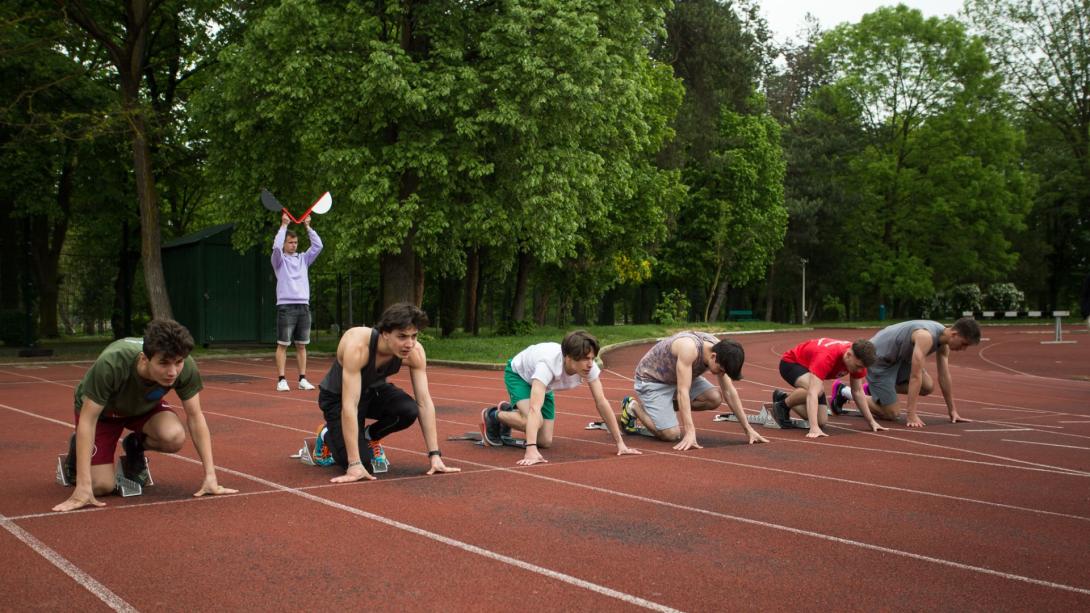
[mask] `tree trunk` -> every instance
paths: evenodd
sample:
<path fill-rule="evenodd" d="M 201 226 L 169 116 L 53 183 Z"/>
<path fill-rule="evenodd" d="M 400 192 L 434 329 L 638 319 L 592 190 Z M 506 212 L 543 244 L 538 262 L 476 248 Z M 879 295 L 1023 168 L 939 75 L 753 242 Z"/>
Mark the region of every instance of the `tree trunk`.
<path fill-rule="evenodd" d="M 528 291 L 530 270 L 532 263 L 530 254 L 526 252 L 520 252 L 518 255 L 518 267 L 516 275 L 516 283 L 512 307 L 510 313 L 512 322 L 519 322 L 525 320 L 526 300 Z"/>
<path fill-rule="evenodd" d="M 598 325 L 614 325 L 616 321 L 615 314 L 615 310 L 616 296 L 617 292 L 616 288 L 612 288 L 603 295 L 599 308 L 597 320 Z"/>
<path fill-rule="evenodd" d="M 135 272 L 135 265 L 138 259 L 136 254 L 129 247 L 130 230 L 127 220 L 122 223 L 122 241 L 118 255 L 118 270 L 114 286 L 114 307 L 111 316 L 111 325 L 114 338 L 118 339 L 133 335 L 132 322 L 132 289 Z"/>
<path fill-rule="evenodd" d="M 712 303 L 708 312 L 708 316 L 704 323 L 718 321 L 721 308 L 726 298 L 728 286 L 728 281 L 724 279 L 718 282 Z"/>
<path fill-rule="evenodd" d="M 449 337 L 457 327 L 461 297 L 462 285 L 461 280 L 456 277 L 445 277 L 440 280 L 439 313 L 440 334 L 444 338 Z"/>
<path fill-rule="evenodd" d="M 540 290 L 540 294 L 536 297 L 534 307 L 534 323 L 539 327 L 543 327 L 547 324 L 546 319 L 553 288 L 552 285 L 546 283 Z"/>
<path fill-rule="evenodd" d="M 467 258 L 464 297 L 465 302 L 463 324 L 463 330 L 476 335 L 478 331 L 478 290 L 480 270 L 480 250 L 475 248 L 469 251 Z"/>
<path fill-rule="evenodd" d="M 422 307 L 424 297 L 425 281 L 425 273 L 423 263 L 420 258 L 414 258 L 414 303 L 418 308 Z"/>
<path fill-rule="evenodd" d="M 32 218 L 31 243 L 34 257 L 33 272 L 38 286 L 39 336 L 46 338 L 60 337 L 57 323 L 59 288 L 59 260 L 66 236 L 74 184 L 75 169 L 78 163 L 75 144 L 68 140 L 65 145 L 61 174 L 58 182 L 57 203 L 61 213 L 51 225 L 49 215 L 39 215 Z"/>
<path fill-rule="evenodd" d="M 411 234 L 407 234 L 404 238 L 399 252 L 381 255 L 381 271 L 383 282 L 383 310 L 394 304 L 402 302 L 415 303 L 416 284 L 415 279 L 415 255 L 412 248 L 412 239 Z"/>
<path fill-rule="evenodd" d="M 776 269 L 775 268 L 775 262 L 769 265 L 769 270 L 765 286 L 766 292 L 765 312 L 764 317 L 765 321 L 773 321 L 774 305 L 774 282 Z"/>

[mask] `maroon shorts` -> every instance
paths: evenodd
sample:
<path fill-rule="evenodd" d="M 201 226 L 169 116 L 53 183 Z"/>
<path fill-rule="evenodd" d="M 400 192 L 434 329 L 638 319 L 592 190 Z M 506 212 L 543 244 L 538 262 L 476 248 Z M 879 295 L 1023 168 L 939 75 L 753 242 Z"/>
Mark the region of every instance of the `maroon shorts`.
<path fill-rule="evenodd" d="M 117 444 L 122 434 L 125 429 L 137 432 L 141 432 L 145 424 L 158 413 L 174 411 L 166 402 L 161 402 L 149 412 L 138 416 L 128 417 L 99 417 L 96 426 L 91 462 L 92 466 L 113 463 Z M 75 422 L 78 428 L 79 418 L 79 413 L 75 413 Z"/>

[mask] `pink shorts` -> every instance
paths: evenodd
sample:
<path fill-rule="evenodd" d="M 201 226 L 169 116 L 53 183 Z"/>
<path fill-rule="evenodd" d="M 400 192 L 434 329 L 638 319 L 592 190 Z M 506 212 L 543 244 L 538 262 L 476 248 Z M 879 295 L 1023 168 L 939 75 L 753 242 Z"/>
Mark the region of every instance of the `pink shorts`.
<path fill-rule="evenodd" d="M 92 466 L 113 463 L 115 450 L 122 433 L 126 429 L 136 432 L 141 432 L 145 424 L 158 413 L 165 412 L 173 412 L 172 407 L 165 402 L 161 402 L 149 412 L 138 416 L 128 417 L 100 417 L 96 424 L 95 434 L 91 462 Z M 78 428 L 79 418 L 79 413 L 75 413 L 75 422 Z"/>

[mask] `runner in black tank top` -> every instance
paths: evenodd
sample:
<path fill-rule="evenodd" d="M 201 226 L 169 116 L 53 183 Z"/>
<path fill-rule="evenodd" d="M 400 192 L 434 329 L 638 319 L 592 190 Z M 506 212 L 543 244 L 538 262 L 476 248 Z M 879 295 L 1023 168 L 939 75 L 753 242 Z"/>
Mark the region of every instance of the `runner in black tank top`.
<path fill-rule="evenodd" d="M 429 473 L 457 471 L 444 465 L 439 452 L 435 413 L 424 375 L 426 359 L 423 349 L 416 341 L 417 332 L 427 325 L 427 315 L 414 305 L 402 303 L 389 307 L 373 328 L 357 327 L 346 331 L 339 344 L 336 358 L 320 384 L 318 402 L 323 414 L 326 428 L 325 441 L 336 464 L 347 470 L 344 476 L 335 478 L 336 483 L 368 478 L 373 471 L 371 460 L 375 453 L 383 454 L 379 441 L 391 434 L 407 428 L 419 418 L 431 467 Z M 400 371 L 403 364 L 409 366 L 416 399 L 386 380 Z M 346 444 L 346 433 L 355 440 L 356 446 Z M 378 362 L 385 356 L 390 356 L 380 367 Z"/>

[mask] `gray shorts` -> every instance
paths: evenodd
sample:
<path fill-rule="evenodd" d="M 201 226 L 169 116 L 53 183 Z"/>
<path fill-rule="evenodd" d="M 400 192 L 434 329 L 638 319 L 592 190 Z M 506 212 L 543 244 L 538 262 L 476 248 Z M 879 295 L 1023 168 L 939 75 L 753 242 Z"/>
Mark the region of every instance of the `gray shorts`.
<path fill-rule="evenodd" d="M 869 390 L 869 395 L 877 401 L 880 405 L 887 406 L 894 404 L 897 399 L 896 385 L 907 384 L 911 374 L 911 361 L 904 363 L 891 365 L 887 368 L 880 368 L 873 366 L 867 369 L 867 379 Z"/>
<path fill-rule="evenodd" d="M 677 392 L 677 385 L 646 381 L 635 379 L 634 389 L 640 404 L 651 418 L 656 429 L 660 431 L 676 427 L 679 423 L 674 403 Z M 694 400 L 707 391 L 717 387 L 701 376 L 693 378 L 690 389 L 690 400 Z"/>
<path fill-rule="evenodd" d="M 308 304 L 286 304 L 277 306 L 277 344 L 287 346 L 293 343 L 302 345 L 309 344 L 310 338 L 311 317 Z"/>

